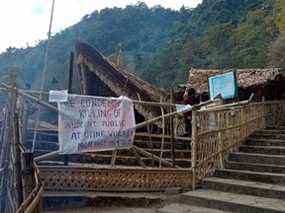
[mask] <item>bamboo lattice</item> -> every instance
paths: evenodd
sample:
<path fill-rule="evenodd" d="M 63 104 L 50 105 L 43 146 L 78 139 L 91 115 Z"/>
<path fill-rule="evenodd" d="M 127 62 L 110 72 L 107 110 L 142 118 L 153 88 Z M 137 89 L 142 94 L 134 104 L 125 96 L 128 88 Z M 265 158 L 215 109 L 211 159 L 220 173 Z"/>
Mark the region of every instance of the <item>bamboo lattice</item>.
<path fill-rule="evenodd" d="M 212 174 L 217 168 L 223 168 L 223 164 L 228 154 L 236 150 L 245 140 L 249 136 L 255 131 L 266 127 L 267 126 L 278 126 L 283 125 L 285 109 L 285 102 L 263 102 L 261 103 L 256 103 L 228 108 L 224 108 L 208 110 L 200 110 L 195 113 L 194 123 L 196 123 L 193 130 L 196 134 L 192 137 L 192 155 L 196 155 L 191 159 L 195 161 L 192 165 L 192 169 L 195 173 L 195 179 L 192 187 L 195 188 L 196 184 L 195 182 L 199 183 L 205 177 Z"/>

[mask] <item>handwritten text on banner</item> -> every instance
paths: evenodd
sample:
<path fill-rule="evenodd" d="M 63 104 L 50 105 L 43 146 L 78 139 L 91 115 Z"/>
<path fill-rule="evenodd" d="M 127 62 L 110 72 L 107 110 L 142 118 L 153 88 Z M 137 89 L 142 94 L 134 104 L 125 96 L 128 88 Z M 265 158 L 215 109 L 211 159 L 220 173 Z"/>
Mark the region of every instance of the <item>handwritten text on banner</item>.
<path fill-rule="evenodd" d="M 59 116 L 59 141 L 61 153 L 66 154 L 108 150 L 121 149 L 132 147 L 135 132 L 134 127 L 135 125 L 134 110 L 133 104 L 131 100 L 125 97 L 115 98 L 109 98 L 89 96 L 73 95 L 69 95 L 68 102 L 60 103 L 58 105 L 61 112 Z"/>

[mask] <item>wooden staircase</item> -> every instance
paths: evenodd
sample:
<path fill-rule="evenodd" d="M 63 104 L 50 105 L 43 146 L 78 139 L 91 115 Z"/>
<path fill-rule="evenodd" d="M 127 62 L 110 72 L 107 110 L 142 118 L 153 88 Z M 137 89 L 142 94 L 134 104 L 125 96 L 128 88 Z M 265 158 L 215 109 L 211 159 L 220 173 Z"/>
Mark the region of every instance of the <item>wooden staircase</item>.
<path fill-rule="evenodd" d="M 230 154 L 225 163 L 225 168 L 216 170 L 212 177 L 205 178 L 201 189 L 188 192 L 181 195 L 180 203 L 173 203 L 159 210 L 161 212 L 167 213 L 176 212 L 182 213 L 191 212 L 201 213 L 202 212 L 229 212 L 252 213 L 276 213 L 285 212 L 285 128 L 270 128 L 256 132 L 247 139 L 245 144 L 241 146 L 238 152 Z"/>
<path fill-rule="evenodd" d="M 58 140 L 58 135 L 57 131 L 38 131 L 35 144 L 35 152 L 34 156 L 36 157 L 59 149 Z M 112 151 L 101 151 L 103 152 L 84 154 L 85 155 L 75 154 L 69 155 L 69 162 L 72 163 L 87 164 L 110 165 L 112 157 Z M 182 141 L 175 141 L 175 164 L 180 167 L 187 168 L 191 167 L 191 157 L 190 142 Z M 125 166 L 139 166 L 138 159 L 131 150 L 118 150 L 116 158 L 116 165 Z M 152 139 L 154 140 L 135 140 L 134 144 L 138 147 L 144 150 L 157 156 L 160 156 L 162 142 L 158 140 Z M 163 159 L 172 162 L 172 143 L 168 141 L 163 143 Z M 159 163 L 151 158 L 143 157 L 140 158 L 147 167 L 155 167 L 159 166 Z M 33 141 L 33 131 L 28 131 L 26 139 L 26 148 L 31 149 Z M 63 156 L 57 156 L 52 159 L 52 161 L 44 161 L 40 164 L 52 164 L 54 165 L 60 162 L 62 165 L 63 160 Z"/>

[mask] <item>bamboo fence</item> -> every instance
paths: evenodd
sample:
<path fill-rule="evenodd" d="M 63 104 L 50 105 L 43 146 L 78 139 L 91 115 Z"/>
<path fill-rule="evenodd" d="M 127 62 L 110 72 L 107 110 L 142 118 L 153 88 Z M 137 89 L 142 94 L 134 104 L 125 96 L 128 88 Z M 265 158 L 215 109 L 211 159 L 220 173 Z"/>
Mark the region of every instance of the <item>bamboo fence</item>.
<path fill-rule="evenodd" d="M 238 149 L 238 148 L 245 140 L 250 135 L 257 130 L 263 129 L 269 126 L 281 126 L 284 124 L 285 108 L 285 102 L 280 101 L 266 102 L 254 103 L 243 105 L 238 105 L 231 107 L 222 107 L 205 110 L 201 110 L 193 111 L 192 124 L 192 160 L 193 182 L 192 186 L 194 190 L 203 179 L 203 178 L 212 174 L 216 169 L 224 167 L 224 160 L 227 158 L 228 154 Z"/>

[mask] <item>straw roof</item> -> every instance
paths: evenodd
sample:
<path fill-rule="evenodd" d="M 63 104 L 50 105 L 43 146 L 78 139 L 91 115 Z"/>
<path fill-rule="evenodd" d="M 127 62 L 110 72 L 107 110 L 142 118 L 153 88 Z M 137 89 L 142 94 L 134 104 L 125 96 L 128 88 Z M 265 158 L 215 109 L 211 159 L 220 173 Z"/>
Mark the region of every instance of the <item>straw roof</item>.
<path fill-rule="evenodd" d="M 267 68 L 263 69 L 237 69 L 236 72 L 237 77 L 238 85 L 241 88 L 247 88 L 256 86 L 260 86 L 264 85 L 270 81 L 276 80 L 278 76 L 285 76 L 285 71 L 284 73 L 283 69 L 277 68 Z M 219 70 L 215 69 L 211 70 L 201 69 L 194 69 L 192 68 L 189 72 L 188 87 L 192 87 L 196 90 L 198 94 L 200 94 L 204 92 L 208 92 L 208 78 L 217 75 L 225 73 L 230 71 L 232 70 Z"/>

